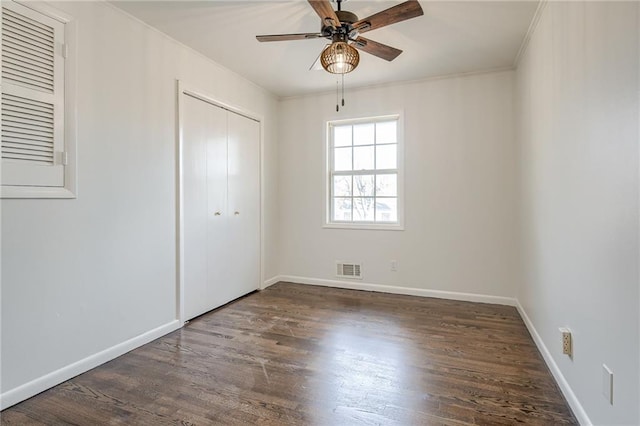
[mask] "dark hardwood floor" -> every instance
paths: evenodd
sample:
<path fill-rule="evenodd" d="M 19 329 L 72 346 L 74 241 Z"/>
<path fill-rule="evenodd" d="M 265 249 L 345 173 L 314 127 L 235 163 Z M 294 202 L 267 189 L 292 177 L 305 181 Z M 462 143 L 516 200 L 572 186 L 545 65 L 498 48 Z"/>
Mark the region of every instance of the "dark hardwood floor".
<path fill-rule="evenodd" d="M 2 412 L 1 424 L 92 425 L 112 424 L 149 425 L 267 424 L 276 425 L 464 425 L 468 424 L 505 425 L 520 423 L 550 425 L 577 423 L 545 365 L 516 310 L 512 307 L 280 283 L 248 296 L 194 320 L 185 327 Z"/>

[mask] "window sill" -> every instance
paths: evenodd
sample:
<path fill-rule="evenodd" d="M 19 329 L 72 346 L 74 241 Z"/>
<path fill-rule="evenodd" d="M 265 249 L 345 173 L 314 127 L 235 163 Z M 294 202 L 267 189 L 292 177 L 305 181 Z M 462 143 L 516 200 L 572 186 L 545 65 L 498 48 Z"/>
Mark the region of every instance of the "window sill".
<path fill-rule="evenodd" d="M 0 198 L 5 199 L 29 199 L 27 198 L 36 199 L 72 199 L 76 198 L 76 194 L 67 188 L 57 187 L 41 187 L 19 186 L 2 186 L 0 189 Z"/>
<path fill-rule="evenodd" d="M 369 230 L 392 231 L 404 231 L 404 226 L 400 224 L 373 224 L 369 223 L 365 224 L 341 223 L 325 223 L 322 228 L 329 229 L 336 229 L 359 230 Z"/>

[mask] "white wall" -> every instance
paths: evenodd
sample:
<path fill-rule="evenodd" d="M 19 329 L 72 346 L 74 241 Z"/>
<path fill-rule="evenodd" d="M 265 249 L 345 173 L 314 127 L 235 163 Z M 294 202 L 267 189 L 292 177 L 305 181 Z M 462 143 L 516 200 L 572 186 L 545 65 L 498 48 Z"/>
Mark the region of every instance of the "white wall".
<path fill-rule="evenodd" d="M 176 78 L 224 102 L 252 111 L 265 117 L 265 247 L 277 246 L 277 152 L 276 147 L 277 99 L 269 93 L 129 17 L 104 2 L 70 2 L 53 4 L 78 21 L 78 197 L 74 200 L 2 200 L 2 397 L 18 389 L 21 396 L 39 388 L 45 375 L 56 372 L 86 358 L 158 327 L 169 324 L 176 318 Z M 276 276 L 275 250 L 266 252 L 265 277 Z"/>
<path fill-rule="evenodd" d="M 387 286 L 514 297 L 517 275 L 516 206 L 516 152 L 513 126 L 513 71 L 471 76 L 434 80 L 351 91 L 347 75 L 346 107 L 339 113 L 335 113 L 335 93 L 282 100 L 280 107 L 280 224 L 281 228 L 280 271 L 288 280 L 290 276 L 335 281 L 335 260 L 363 262 L 364 282 Z M 324 186 L 325 124 L 327 120 L 393 114 L 400 112 L 404 121 L 405 167 L 405 231 L 323 229 L 325 206 Z M 398 261 L 398 272 L 390 272 L 391 259 Z"/>
<path fill-rule="evenodd" d="M 639 100 L 640 11 L 637 3 L 549 3 L 516 72 L 509 71 L 348 91 L 346 109 L 336 114 L 334 93 L 277 101 L 269 93 L 103 3 L 56 3 L 79 21 L 78 114 L 79 194 L 76 200 L 2 200 L 2 310 L 1 387 L 3 396 L 17 389 L 37 390 L 44 376 L 55 372 L 158 327 L 165 326 L 175 320 L 175 126 L 176 78 L 227 103 L 265 115 L 265 278 L 280 276 L 334 280 L 335 259 L 364 263 L 364 282 L 387 286 L 518 298 L 577 400 L 595 424 L 639 424 L 640 377 L 639 204 Z M 323 229 L 325 124 L 327 120 L 399 113 L 403 115 L 405 142 L 405 232 Z M 609 406 L 600 394 L 602 362 L 615 371 L 615 405 Z M 557 327 L 574 330 L 574 360 L 561 356 Z M 389 260 L 399 261 L 399 272 L 390 272 Z"/>
<path fill-rule="evenodd" d="M 638 199 L 639 189 L 639 90 L 638 2 L 549 2 L 517 70 L 519 141 L 521 148 L 524 279 L 518 293 L 518 298 L 545 346 L 592 422 L 596 424 L 640 424 L 638 409 L 640 398 L 638 378 L 640 374 Z M 610 406 L 601 393 L 601 371 L 603 362 L 614 371 L 614 404 Z M 560 326 L 571 327 L 574 339 L 574 359 L 561 354 Z"/>

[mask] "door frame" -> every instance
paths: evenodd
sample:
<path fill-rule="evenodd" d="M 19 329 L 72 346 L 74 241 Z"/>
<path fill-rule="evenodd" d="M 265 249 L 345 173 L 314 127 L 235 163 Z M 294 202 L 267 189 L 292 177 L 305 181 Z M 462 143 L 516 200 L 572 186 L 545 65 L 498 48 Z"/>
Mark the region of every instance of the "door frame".
<path fill-rule="evenodd" d="M 182 324 L 186 322 L 184 306 L 184 209 L 183 166 L 183 151 L 184 147 L 183 132 L 184 96 L 190 96 L 212 105 L 255 121 L 259 123 L 260 134 L 259 139 L 259 159 L 260 169 L 259 173 L 260 185 L 260 199 L 259 203 L 260 209 L 259 237 L 260 263 L 259 283 L 256 283 L 256 290 L 264 289 L 264 195 L 265 191 L 264 184 L 264 120 L 263 116 L 245 108 L 236 106 L 220 100 L 216 97 L 211 95 L 180 80 L 176 80 L 177 91 L 176 162 L 176 298 L 175 317 Z"/>

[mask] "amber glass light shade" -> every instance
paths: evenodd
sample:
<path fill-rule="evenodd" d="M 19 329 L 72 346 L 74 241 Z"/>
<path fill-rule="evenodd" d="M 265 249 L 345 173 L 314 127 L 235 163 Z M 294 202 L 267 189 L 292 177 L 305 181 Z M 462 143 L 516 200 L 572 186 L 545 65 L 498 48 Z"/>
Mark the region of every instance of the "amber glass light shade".
<path fill-rule="evenodd" d="M 327 71 L 334 74 L 345 74 L 354 70 L 357 66 L 359 62 L 359 53 L 355 48 L 342 41 L 335 41 L 323 51 L 320 58 L 323 68 Z"/>

